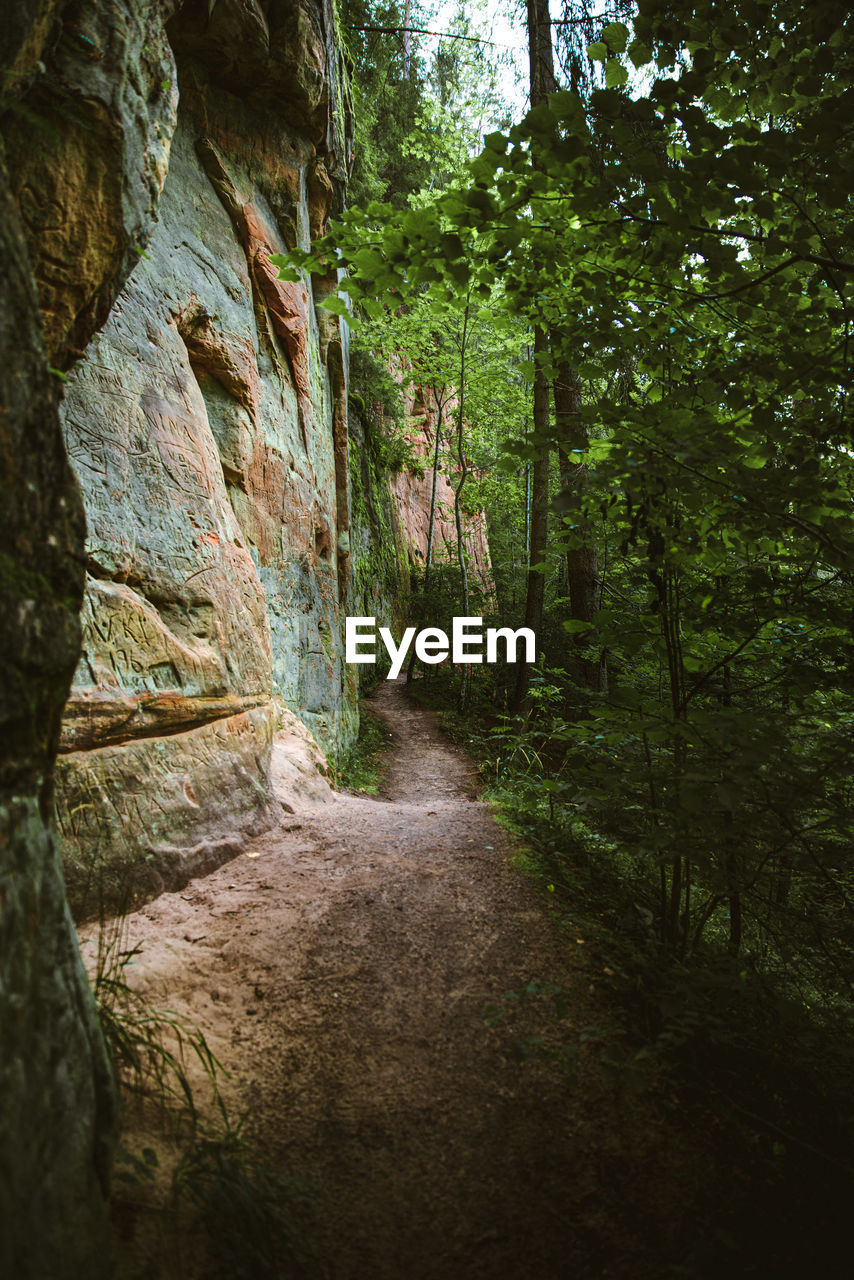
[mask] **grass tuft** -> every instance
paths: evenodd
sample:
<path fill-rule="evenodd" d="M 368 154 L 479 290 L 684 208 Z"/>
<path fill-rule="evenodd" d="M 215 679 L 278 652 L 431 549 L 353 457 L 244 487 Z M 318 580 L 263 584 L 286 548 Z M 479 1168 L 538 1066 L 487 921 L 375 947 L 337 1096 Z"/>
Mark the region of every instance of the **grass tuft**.
<path fill-rule="evenodd" d="M 102 1027 L 123 1096 L 154 1104 L 167 1149 L 178 1152 L 171 1183 L 154 1146 L 132 1151 L 124 1140 L 117 1143 L 115 1184 L 127 1184 L 117 1215 L 125 1219 L 124 1234 L 133 1233 L 127 1217 L 157 1215 L 161 1225 L 142 1276 L 168 1280 L 188 1274 L 187 1245 L 207 1255 L 205 1277 L 221 1280 L 305 1280 L 317 1274 L 316 1262 L 301 1224 L 314 1192 L 305 1181 L 288 1175 L 265 1160 L 242 1133 L 246 1116 L 232 1120 L 219 1088 L 219 1080 L 228 1075 L 212 1051 L 202 1031 L 169 1010 L 155 1009 L 130 980 L 129 970 L 137 960 L 144 944 L 127 945 L 125 917 L 102 921 L 92 984 Z M 194 1059 L 201 1065 L 206 1097 L 198 1099 L 187 1065 Z"/>
<path fill-rule="evenodd" d="M 343 789 L 364 795 L 377 795 L 383 786 L 387 764 L 387 753 L 392 741 L 392 735 L 383 721 L 366 708 L 363 701 L 360 705 L 360 726 L 358 738 L 349 751 L 340 758 L 338 769 L 338 785 Z"/>

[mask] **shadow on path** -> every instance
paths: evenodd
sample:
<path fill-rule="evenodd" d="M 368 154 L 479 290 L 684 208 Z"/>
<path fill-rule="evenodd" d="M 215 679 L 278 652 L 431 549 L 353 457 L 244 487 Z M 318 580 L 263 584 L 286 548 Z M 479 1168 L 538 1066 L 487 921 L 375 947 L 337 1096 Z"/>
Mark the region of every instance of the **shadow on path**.
<path fill-rule="evenodd" d="M 573 1090 L 552 1063 L 519 1064 L 513 1046 L 548 1021 L 547 1001 L 531 1001 L 510 1026 L 487 1027 L 483 1007 L 535 979 L 562 983 L 571 1012 L 558 1031 L 564 1038 L 609 1015 L 596 986 L 597 962 L 582 945 L 563 961 L 544 902 L 509 865 L 511 842 L 474 794 L 474 765 L 441 733 L 435 716 L 407 700 L 402 683 L 385 682 L 370 704 L 394 733 L 385 800 L 342 794 L 248 844 L 243 856 L 177 894 L 164 895 L 130 918 L 130 943 L 144 938 L 138 984 L 200 1026 L 232 1077 L 223 1088 L 236 1115 L 249 1108 L 249 1132 L 276 1163 L 311 1179 L 320 1191 L 315 1243 L 326 1280 L 579 1280 L 601 1276 L 650 1277 L 669 1273 L 658 1250 L 668 1237 L 670 1257 L 675 1246 L 673 1171 L 637 1101 L 604 1087 L 590 1069 Z"/>

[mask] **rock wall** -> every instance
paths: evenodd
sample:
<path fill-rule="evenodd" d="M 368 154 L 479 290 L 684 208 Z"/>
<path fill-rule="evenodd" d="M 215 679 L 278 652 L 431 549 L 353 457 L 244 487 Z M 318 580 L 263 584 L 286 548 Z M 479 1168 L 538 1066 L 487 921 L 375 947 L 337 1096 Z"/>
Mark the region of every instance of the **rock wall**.
<path fill-rule="evenodd" d="M 376 617 L 384 624 L 399 629 L 406 623 L 413 570 L 423 570 L 427 557 L 432 489 L 432 473 L 439 413 L 431 390 L 423 388 L 408 389 L 403 398 L 403 410 L 408 427 L 405 437 L 418 464 L 390 470 L 383 463 L 383 436 L 391 424 L 383 422 L 381 404 L 366 406 L 363 386 L 354 385 L 358 395 L 351 404 L 350 427 L 352 576 L 354 587 L 353 612 Z M 454 509 L 455 468 L 447 466 L 454 435 L 451 406 L 445 405 L 440 446 L 440 468 L 437 479 L 432 556 L 434 564 L 457 561 Z M 492 574 L 485 513 L 466 514 L 463 525 L 470 579 L 489 600 L 492 596 Z"/>
<path fill-rule="evenodd" d="M 134 173 L 127 171 L 128 204 L 111 221 L 104 215 L 103 258 L 93 252 L 87 289 L 62 302 L 58 289 L 54 311 L 40 310 L 33 268 L 44 288 L 45 255 L 38 252 L 33 226 L 42 212 L 46 225 L 61 219 L 55 208 L 39 203 L 39 183 L 27 179 L 40 161 L 44 191 L 52 189 L 58 117 L 72 138 L 90 126 L 97 133 L 98 103 L 82 101 L 63 79 L 61 53 L 44 62 L 46 42 L 55 38 L 59 6 L 46 0 L 13 0 L 0 22 L 0 111 L 3 121 L 0 155 L 0 573 L 0 1115 L 0 1273 L 26 1280 L 72 1280 L 109 1275 L 105 1209 L 114 1103 L 111 1072 L 68 909 L 52 819 L 53 767 L 62 708 L 80 648 L 79 611 L 83 585 L 84 516 L 79 490 L 65 454 L 59 419 L 59 383 L 48 367 L 64 358 L 72 334 L 82 341 L 87 315 L 108 304 L 124 270 L 117 243 L 135 233 Z M 61 226 L 54 237 L 57 275 L 65 270 Z M 126 35 L 137 20 L 126 13 Z"/>
<path fill-rule="evenodd" d="M 48 373 L 36 294 L 22 228 L 0 164 L 0 492 L 0 962 L 0 1274 L 30 1280 L 106 1275 L 104 1199 L 107 1185 L 113 1097 L 111 1075 L 68 909 L 54 831 L 50 819 L 53 760 L 61 711 L 80 645 L 77 616 L 82 588 L 83 514 L 78 491 L 63 452 L 55 379 Z"/>
<path fill-rule="evenodd" d="M 429 473 L 400 472 L 389 481 L 365 451 L 358 421 L 349 448 L 346 337 L 338 317 L 318 307 L 336 279 L 281 283 L 269 257 L 318 236 L 345 193 L 350 123 L 331 0 L 118 0 L 108 5 L 43 3 L 22 83 L 29 126 L 10 130 L 10 168 L 32 255 L 50 358 L 68 376 L 61 416 L 67 449 L 83 492 L 87 523 L 82 649 L 58 744 L 56 810 L 71 900 L 79 918 L 177 885 L 230 857 L 240 838 L 270 822 L 270 752 L 284 709 L 296 713 L 330 754 L 345 745 L 357 727 L 357 677 L 343 662 L 342 615 L 348 608 L 400 622 L 410 565 L 426 554 L 434 414 L 428 404 L 412 404 L 414 440 Z M 455 541 L 451 489 L 443 475 L 439 487 L 435 554 Z M 476 573 L 489 572 L 485 541 L 479 526 L 468 537 Z"/>
<path fill-rule="evenodd" d="M 78 916 L 179 883 L 233 855 L 244 835 L 276 817 L 270 777 L 280 786 L 323 787 L 299 762 L 320 760 L 299 722 L 332 752 L 357 728 L 357 675 L 343 663 L 343 613 L 370 612 L 400 624 L 411 565 L 425 551 L 430 482 L 401 473 L 390 483 L 356 419 L 348 440 L 347 337 L 337 317 L 317 306 L 336 284 L 335 276 L 298 285 L 279 282 L 269 256 L 319 235 L 344 196 L 350 125 L 331 0 L 9 0 L 0 23 L 2 146 L 0 153 L 0 491 L 0 1224 L 0 1273 L 25 1280 L 97 1279 L 109 1273 L 104 1214 L 114 1105 L 111 1074 L 69 913 L 61 863 Z M 453 523 L 440 510 L 439 539 L 453 539 Z M 417 446 L 431 452 L 427 411 Z M 481 534 L 474 531 L 472 555 L 485 565 Z"/>
<path fill-rule="evenodd" d="M 389 477 L 389 483 L 400 530 L 410 564 L 426 565 L 432 490 L 432 472 L 439 415 L 435 400 L 430 389 L 420 388 L 407 397 L 407 417 L 413 426 L 407 436 L 415 453 L 422 461 L 421 469 L 405 468 Z M 435 562 L 456 560 L 457 535 L 454 514 L 454 490 L 458 481 L 457 466 L 450 467 L 450 478 L 446 469 L 440 469 L 437 479 L 432 556 Z M 473 578 L 489 591 L 491 581 L 491 565 L 488 545 L 485 513 L 467 514 L 463 524 L 467 561 Z M 440 456 L 443 448 L 455 450 L 453 417 L 457 403 L 450 401 L 445 405 L 441 429 Z"/>
<path fill-rule="evenodd" d="M 0 1273 L 24 1280 L 95 1280 L 110 1273 L 105 1210 L 114 1119 L 114 1083 L 68 907 L 54 819 L 55 799 L 70 882 L 80 905 L 92 862 L 113 868 L 118 893 L 123 865 L 146 868 L 143 889 L 234 852 L 227 837 L 258 821 L 266 803 L 277 703 L 294 705 L 329 739 L 353 726 L 352 696 L 343 698 L 337 619 L 349 585 L 345 344 L 334 317 L 316 316 L 309 290 L 278 285 L 267 254 L 317 234 L 340 189 L 346 159 L 331 6 L 230 0 L 179 5 L 177 0 L 10 0 L 0 21 L 0 287 L 0 927 Z M 74 689 L 62 726 L 59 719 L 75 668 Z M 62 370 L 68 379 L 59 419 Z"/>
<path fill-rule="evenodd" d="M 56 141 L 50 181 L 20 156 L 20 207 L 29 215 L 47 331 L 78 355 L 82 323 L 105 322 L 69 373 L 62 418 L 68 452 L 82 487 L 88 525 L 82 651 L 63 722 L 57 778 L 57 813 L 70 892 L 78 916 L 177 884 L 232 855 L 237 838 L 269 821 L 271 743 L 284 707 L 296 712 L 329 751 L 353 734 L 357 721 L 355 692 L 344 671 L 341 614 L 348 595 L 349 533 L 345 342 L 337 317 L 315 308 L 335 282 L 280 283 L 269 256 L 319 235 L 344 188 L 349 129 L 331 2 L 188 0 L 172 17 L 170 5 L 136 6 L 135 40 L 117 40 L 108 6 L 81 6 L 78 25 L 60 39 L 76 76 L 100 104 L 93 117 L 123 121 L 124 136 L 92 151 Z M 90 282 L 90 256 L 135 268 L 110 309 Z M 58 227 L 73 289 L 58 288 L 51 225 Z M 134 184 L 122 183 L 115 165 L 135 142 Z"/>

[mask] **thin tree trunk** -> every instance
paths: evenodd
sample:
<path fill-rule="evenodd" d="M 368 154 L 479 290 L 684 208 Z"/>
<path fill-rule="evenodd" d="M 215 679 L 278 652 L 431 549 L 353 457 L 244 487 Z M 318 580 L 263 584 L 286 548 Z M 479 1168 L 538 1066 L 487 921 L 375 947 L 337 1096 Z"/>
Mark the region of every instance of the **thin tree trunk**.
<path fill-rule="evenodd" d="M 561 488 L 575 494 L 580 502 L 589 481 L 588 469 L 585 464 L 572 462 L 568 455 L 573 451 L 586 451 L 588 439 L 580 417 L 581 400 L 579 376 L 564 359 L 558 367 L 558 373 L 553 385 Z M 580 546 L 566 548 L 566 565 L 571 618 L 591 624 L 599 607 L 600 593 L 595 545 L 587 526 L 582 529 Z M 602 658 L 584 663 L 585 683 L 593 690 L 604 693 L 607 689 L 607 672 Z"/>
<path fill-rule="evenodd" d="M 554 72 L 550 16 L 548 0 L 526 0 L 529 56 L 530 92 L 530 104 L 533 109 L 549 94 L 554 92 L 556 87 Z"/>
<path fill-rule="evenodd" d="M 465 307 L 461 344 L 458 412 L 457 417 L 457 442 L 460 477 L 455 493 L 454 506 L 458 561 L 461 577 L 463 616 L 468 616 L 469 610 L 468 579 L 460 498 L 468 473 L 464 445 L 464 419 L 466 363 L 466 349 L 469 315 L 469 306 Z M 460 697 L 460 706 L 461 710 L 465 707 L 468 691 L 468 668 L 464 668 Z"/>
<path fill-rule="evenodd" d="M 549 453 L 548 444 L 539 444 L 531 472 L 530 544 L 528 566 L 525 623 L 538 637 L 542 625 L 545 579 L 542 566 L 547 550 L 548 505 L 548 475 Z M 549 384 L 538 366 L 534 384 L 533 423 L 534 435 L 539 439 L 545 439 L 549 425 Z M 517 714 L 528 714 L 530 669 L 526 662 L 519 662 L 512 710 Z M 538 327 L 535 332 L 534 355 L 545 352 L 547 345 L 546 333 Z"/>
<path fill-rule="evenodd" d="M 742 933 L 743 929 L 738 850 L 732 810 L 727 810 L 724 815 L 724 825 L 726 829 L 724 840 L 724 861 L 727 884 L 729 911 L 729 939 L 728 948 L 731 954 L 737 955 L 742 945 Z M 732 678 L 730 662 L 726 661 L 723 668 L 723 680 L 722 705 L 728 708 L 732 707 Z"/>
<path fill-rule="evenodd" d="M 531 476 L 531 507 L 525 623 L 538 636 L 542 624 L 545 580 L 543 570 L 535 570 L 545 559 L 548 521 L 548 473 L 549 451 L 546 442 L 549 424 L 549 387 L 537 357 L 546 354 L 548 343 L 545 329 L 536 326 L 534 333 L 534 358 L 536 367 L 533 391 L 533 431 L 538 443 Z M 551 32 L 548 0 L 527 0 L 527 15 L 530 87 L 530 106 L 537 107 L 555 88 Z M 527 663 L 519 662 L 512 708 L 516 714 L 527 714 L 529 707 L 530 670 Z M 531 159 L 535 168 L 540 168 L 535 151 Z"/>
<path fill-rule="evenodd" d="M 403 43 L 404 80 L 408 81 L 410 79 L 411 65 L 411 33 L 409 27 L 411 16 L 411 0 L 406 0 L 404 18 Z"/>
<path fill-rule="evenodd" d="M 435 447 L 433 460 L 431 497 L 423 590 L 425 600 L 429 594 L 434 536 L 437 486 L 445 394 L 445 391 L 440 398 L 434 385 L 432 391 L 437 410 Z M 408 662 L 406 679 L 407 685 L 412 679 L 416 658 L 415 646 L 413 644 Z"/>

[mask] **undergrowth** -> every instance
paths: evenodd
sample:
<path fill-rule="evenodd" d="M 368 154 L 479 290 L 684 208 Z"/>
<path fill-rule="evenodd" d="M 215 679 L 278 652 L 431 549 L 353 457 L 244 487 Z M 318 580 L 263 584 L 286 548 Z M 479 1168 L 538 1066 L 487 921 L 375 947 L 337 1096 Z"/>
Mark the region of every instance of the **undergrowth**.
<path fill-rule="evenodd" d="M 214 1280 L 298 1280 L 316 1274 L 315 1260 L 303 1226 L 313 1195 L 310 1185 L 269 1165 L 243 1133 L 246 1116 L 232 1117 L 218 1085 L 227 1074 L 201 1031 L 170 1010 L 158 1009 L 134 986 L 129 972 L 138 960 L 143 944 L 127 945 L 125 917 L 102 920 L 92 984 L 104 1037 L 111 1055 L 122 1102 L 123 1134 L 117 1146 L 114 1182 L 127 1188 L 119 1217 L 124 1219 L 123 1233 L 133 1232 L 127 1216 L 156 1214 L 162 1221 L 154 1252 L 140 1275 L 158 1277 L 195 1275 L 185 1242 L 199 1243 L 206 1256 L 205 1277 Z M 127 1134 L 130 1102 L 154 1108 L 157 1129 L 174 1160 L 169 1186 L 162 1185 L 168 1174 L 155 1146 L 147 1145 L 137 1152 Z M 191 1065 L 194 1060 L 201 1072 L 202 1098 Z"/>
<path fill-rule="evenodd" d="M 230 1280 L 282 1280 L 316 1274 L 316 1260 L 294 1211 L 302 1215 L 313 1206 L 313 1188 L 304 1180 L 286 1175 L 261 1158 L 242 1133 L 243 1121 L 233 1124 L 222 1107 L 220 1132 L 212 1133 L 197 1132 L 181 1158 L 173 1177 L 174 1194 L 195 1206 L 204 1224 L 210 1259 L 215 1262 L 219 1273 Z"/>
<path fill-rule="evenodd" d="M 128 969 L 133 967 L 142 949 L 142 943 L 127 947 L 124 918 L 120 917 L 102 924 L 98 937 L 96 966 L 92 984 L 102 1031 L 115 1068 L 118 1083 L 124 1091 L 154 1097 L 179 1129 L 186 1123 L 193 1130 L 199 1119 L 195 1098 L 186 1069 L 186 1053 L 191 1052 L 200 1064 L 214 1094 L 218 1098 L 217 1071 L 222 1069 L 201 1031 L 191 1026 L 172 1011 L 153 1008 L 146 999 L 128 980 Z"/>
<path fill-rule="evenodd" d="M 710 1158 L 707 1203 L 691 1207 L 696 1219 L 692 1256 L 683 1275 L 719 1275 L 721 1265 L 738 1275 L 789 1276 L 822 1266 L 844 1243 L 849 1200 L 854 1187 L 854 1110 L 849 1099 L 854 1057 L 852 1027 L 829 1006 L 813 999 L 808 975 L 772 973 L 745 954 L 730 956 L 714 935 L 687 959 L 663 948 L 650 905 L 655 892 L 627 851 L 603 836 L 585 814 L 565 803 L 560 790 L 543 785 L 535 750 L 520 723 L 511 727 L 487 697 L 475 702 L 465 716 L 456 711 L 453 676 L 443 672 L 409 686 L 412 697 L 440 711 L 444 729 L 479 761 L 486 798 L 500 823 L 523 842 L 513 863 L 546 897 L 555 927 L 570 951 L 584 945 L 590 983 L 602 998 L 603 1026 L 571 1027 L 563 992 L 549 983 L 533 982 L 487 1010 L 488 1021 L 502 1020 L 521 1002 L 540 1001 L 544 1023 L 565 1025 L 565 1042 L 558 1051 L 568 1064 L 575 1064 L 584 1045 L 603 1076 L 646 1096 L 651 1107 L 689 1143 L 695 1133 Z M 523 1056 L 537 1056 L 536 1042 L 520 1046 Z M 733 1183 L 741 1188 L 736 1202 L 730 1197 Z"/>
<path fill-rule="evenodd" d="M 360 705 L 360 723 L 358 739 L 339 760 L 337 775 L 339 787 L 352 792 L 369 795 L 377 795 L 383 784 L 387 762 L 387 753 L 392 740 L 392 736 L 385 723 L 373 714 L 362 701 Z"/>

